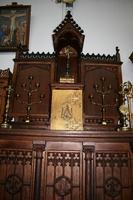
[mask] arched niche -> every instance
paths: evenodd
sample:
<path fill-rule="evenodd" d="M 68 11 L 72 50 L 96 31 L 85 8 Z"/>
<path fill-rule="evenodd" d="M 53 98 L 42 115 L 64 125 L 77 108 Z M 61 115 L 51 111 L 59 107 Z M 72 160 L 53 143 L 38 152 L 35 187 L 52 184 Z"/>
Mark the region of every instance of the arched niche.
<path fill-rule="evenodd" d="M 53 37 L 53 41 L 54 49 L 56 57 L 56 76 L 57 82 L 61 82 L 60 83 L 67 81 L 66 82 L 76 83 L 79 82 L 79 77 L 80 61 L 80 57 L 83 47 L 84 38 L 83 31 L 73 19 L 71 14 L 70 11 L 68 11 L 64 19 L 61 23 L 54 31 Z"/>

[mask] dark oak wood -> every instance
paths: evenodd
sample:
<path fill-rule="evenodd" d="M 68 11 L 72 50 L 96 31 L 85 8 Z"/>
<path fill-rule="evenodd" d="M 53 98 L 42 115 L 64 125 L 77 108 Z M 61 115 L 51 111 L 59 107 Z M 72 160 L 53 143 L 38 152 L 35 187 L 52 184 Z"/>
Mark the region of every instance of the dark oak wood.
<path fill-rule="evenodd" d="M 16 56 L 15 62 L 12 82 L 14 89 L 14 95 L 12 101 L 12 105 L 10 110 L 11 114 L 10 114 L 14 119 L 17 122 L 19 122 L 19 126 L 24 124 L 28 117 L 31 125 L 31 126 L 38 125 L 45 127 L 49 126 L 50 105 L 51 91 L 50 84 L 54 82 L 54 59 L 52 55 L 51 54 L 51 58 L 49 58 L 49 54 L 44 54 L 40 55 L 32 53 L 30 54 L 24 54 L 20 52 L 19 51 L 20 54 Z M 20 108 L 21 105 L 21 110 Z"/>
<path fill-rule="evenodd" d="M 45 144 L 38 144 L 34 143 L 33 146 L 33 148 L 36 152 L 36 158 L 35 156 L 36 162 L 35 174 L 35 178 L 34 193 L 34 200 L 40 200 L 41 190 L 41 177 L 42 173 L 41 172 L 42 166 L 43 152 L 45 149 Z"/>
<path fill-rule="evenodd" d="M 133 162 L 132 164 L 133 155 L 130 147 L 129 142 L 133 142 L 133 132 L 99 131 L 54 131 L 22 129 L 0 129 L 0 133 L 1 137 L 0 142 L 0 166 L 1 170 L 0 177 L 0 187 L 2 198 L 4 196 L 10 199 L 13 194 L 9 194 L 16 191 L 15 195 L 20 199 L 19 195 L 27 200 L 32 199 L 56 199 L 57 196 L 63 196 L 69 199 L 75 199 L 76 198 L 82 200 L 95 199 L 99 198 L 105 200 L 115 196 L 121 199 L 125 198 L 131 200 L 133 196 L 132 192 L 132 186 Z M 20 188 L 15 188 L 11 185 L 8 185 L 9 178 L 18 181 Z M 114 188 L 109 187 L 110 184 L 114 184 Z M 3 190 L 4 185 L 6 185 L 7 189 Z M 14 178 L 13 174 L 18 175 Z M 8 175 L 5 174 L 8 169 Z M 23 179 L 23 185 L 21 183 Z"/>
<path fill-rule="evenodd" d="M 121 118 L 118 107 L 122 102 L 119 96 L 120 85 L 122 81 L 120 53 L 117 46 L 115 55 L 97 55 L 83 54 L 82 50 L 84 39 L 83 32 L 73 19 L 69 11 L 64 20 L 55 30 L 53 36 L 54 50 L 53 54 L 23 52 L 21 46 L 18 50 L 14 62 L 14 69 L 13 73 L 12 84 L 14 91 L 10 100 L 9 117 L 13 120 L 9 121 L 13 128 L 0 128 L 0 200 L 87 200 L 133 200 L 133 130 L 121 131 L 120 127 L 118 127 L 118 123 Z M 51 103 L 52 89 L 83 89 L 83 131 L 69 130 L 50 130 Z M 65 54 L 60 54 L 61 50 L 69 46 L 73 53 L 70 57 L 70 61 L 72 68 L 72 72 L 75 79 L 75 83 L 60 83 L 60 77 L 65 71 L 65 64 L 66 59 Z M 1 118 L 5 109 L 6 88 L 2 89 L 3 101 L 0 96 L 1 108 L 0 116 Z"/>
<path fill-rule="evenodd" d="M 94 153 L 95 147 L 91 145 L 89 146 L 90 145 L 87 145 L 83 146 L 83 151 L 85 154 L 85 176 L 86 174 L 85 179 L 85 183 L 86 187 L 85 194 L 85 199 L 87 200 L 91 199 L 93 200 L 94 198 Z"/>
<path fill-rule="evenodd" d="M 120 118 L 119 107 L 121 103 L 121 99 L 119 95 L 120 87 L 121 81 L 122 83 L 121 66 L 122 62 L 120 61 L 120 57 L 119 50 L 116 46 L 116 54 L 112 56 L 89 55 L 90 54 L 82 55 L 81 64 L 81 81 L 84 86 L 84 104 L 85 124 L 85 128 L 88 129 L 103 129 L 107 127 L 109 129 L 116 129 L 118 125 L 118 122 Z M 108 126 L 103 126 L 105 121 L 105 124 L 108 124 Z"/>

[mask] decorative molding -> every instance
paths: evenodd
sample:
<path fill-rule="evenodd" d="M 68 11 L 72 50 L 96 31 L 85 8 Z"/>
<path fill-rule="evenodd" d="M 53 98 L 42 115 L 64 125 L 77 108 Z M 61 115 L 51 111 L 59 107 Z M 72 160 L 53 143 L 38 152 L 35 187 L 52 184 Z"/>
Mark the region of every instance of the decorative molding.
<path fill-rule="evenodd" d="M 32 164 L 32 151 L 27 151 L 11 150 L 0 150 L 0 164 L 12 164 L 27 165 Z"/>
<path fill-rule="evenodd" d="M 101 118 L 93 118 L 87 117 L 89 118 L 86 117 L 85 119 L 85 123 L 90 124 L 100 124 L 101 122 Z M 113 124 L 114 123 L 114 119 L 110 118 L 109 118 L 106 120 L 108 124 Z"/>
<path fill-rule="evenodd" d="M 64 167 L 68 165 L 72 167 L 77 166 L 81 165 L 80 164 L 80 153 L 76 152 L 77 153 L 73 152 L 74 153 L 68 152 L 49 152 L 47 158 L 47 164 L 50 165 L 54 165 L 52 166 L 57 165 L 62 166 Z"/>
<path fill-rule="evenodd" d="M 92 62 L 96 62 L 101 64 L 102 63 L 120 63 L 122 64 L 120 57 L 119 49 L 120 48 L 116 47 L 116 54 L 112 55 L 113 56 L 109 55 L 104 55 L 106 54 L 100 55 L 101 54 L 94 55 L 96 54 L 91 54 L 91 56 L 88 52 L 86 55 L 82 53 L 81 56 L 82 59 L 85 60 Z"/>
<path fill-rule="evenodd" d="M 33 145 L 33 150 L 37 152 L 41 152 L 45 151 L 45 146 L 46 148 L 45 140 L 44 142 L 38 141 L 36 142 L 34 142 Z"/>
<path fill-rule="evenodd" d="M 50 59 L 55 58 L 55 53 L 48 53 L 50 52 L 46 53 L 42 52 L 43 53 L 36 52 L 38 53 L 31 52 L 30 54 L 28 51 L 24 52 L 19 49 L 18 50 L 18 51 L 16 55 L 16 58 L 13 60 L 16 61 L 19 59 L 31 61 L 29 60 L 35 60 L 35 61 L 40 60 L 47 59 L 45 58 Z"/>
<path fill-rule="evenodd" d="M 127 152 L 115 153 L 108 153 L 104 152 L 102 153 L 98 152 L 100 153 L 96 153 L 96 166 L 99 167 L 107 167 L 105 166 L 112 167 L 128 167 L 129 163 L 129 156 Z"/>
<path fill-rule="evenodd" d="M 83 151 L 85 154 L 85 160 L 92 160 L 93 158 L 93 154 L 95 150 L 95 146 L 91 145 L 83 145 Z"/>
<path fill-rule="evenodd" d="M 81 59 L 86 60 L 91 62 L 106 63 L 122 63 L 120 59 L 120 55 L 118 50 L 116 46 L 117 51 L 116 49 L 116 54 L 112 55 L 113 56 L 109 55 L 104 55 L 106 54 L 101 55 L 99 54 L 95 55 L 94 53 L 90 55 L 88 52 L 86 55 L 83 53 L 81 55 Z M 17 59 L 30 60 L 39 60 L 43 59 L 42 60 L 47 58 L 50 59 L 55 58 L 55 54 L 54 52 L 52 53 L 48 53 L 50 52 L 46 53 L 42 52 L 43 53 L 37 52 L 38 53 L 33 52 L 29 53 L 28 51 L 25 52 L 18 50 L 18 54 L 17 52 L 16 57 L 14 60 L 15 62 Z M 64 27 L 64 23 L 62 23 L 59 27 L 59 28 L 57 27 L 54 31 L 55 33 L 59 31 L 62 27 L 63 25 Z M 74 25 L 76 28 L 77 30 L 77 24 L 74 23 Z M 132 55 L 132 63 L 133 61 L 133 53 Z M 130 56 L 129 58 L 131 59 Z M 78 29 L 79 31 L 79 28 Z"/>

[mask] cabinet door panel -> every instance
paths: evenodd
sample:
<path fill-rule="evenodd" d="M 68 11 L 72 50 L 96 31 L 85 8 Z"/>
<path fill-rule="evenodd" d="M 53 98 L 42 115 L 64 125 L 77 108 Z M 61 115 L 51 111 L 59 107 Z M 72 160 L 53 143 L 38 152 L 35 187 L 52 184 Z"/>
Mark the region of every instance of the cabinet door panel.
<path fill-rule="evenodd" d="M 12 200 L 30 200 L 33 198 L 31 197 L 32 191 L 32 175 L 33 177 L 32 170 L 33 165 L 32 160 L 32 153 L 31 151 L 23 150 L 5 149 L 7 150 L 0 150 L 0 191 L 1 199 Z"/>
<path fill-rule="evenodd" d="M 126 199 L 130 200 L 132 199 L 131 194 L 131 179 L 130 175 L 131 175 L 130 155 L 128 151 L 120 151 L 116 150 L 118 151 L 97 151 L 96 154 L 96 199 L 99 199 L 99 196 L 101 200 L 116 199 L 123 200 L 121 199 Z"/>
<path fill-rule="evenodd" d="M 69 200 L 74 199 L 79 200 L 84 199 L 81 198 L 82 188 L 82 180 L 81 182 L 82 173 L 81 175 L 82 167 L 80 163 L 82 159 L 82 154 L 78 151 L 48 151 L 47 154 L 47 159 L 45 169 L 46 169 L 45 174 L 46 178 L 45 199 L 52 199 L 50 200 L 60 199 Z"/>

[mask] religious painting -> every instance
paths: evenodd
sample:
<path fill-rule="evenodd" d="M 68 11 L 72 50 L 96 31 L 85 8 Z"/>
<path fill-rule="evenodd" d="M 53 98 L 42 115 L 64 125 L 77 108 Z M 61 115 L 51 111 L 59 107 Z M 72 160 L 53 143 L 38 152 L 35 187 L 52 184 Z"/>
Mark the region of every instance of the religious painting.
<path fill-rule="evenodd" d="M 29 42 L 30 23 L 31 7 L 30 5 L 19 5 L 16 3 L 12 3 L 12 5 L 2 6 L 0 6 L 0 51 L 16 51 L 18 46 L 21 46 L 24 50 L 28 50 Z"/>
<path fill-rule="evenodd" d="M 72 89 L 67 90 L 63 89 L 53 89 L 52 91 L 52 95 L 51 120 L 51 130 L 83 130 L 83 119 L 82 96 L 82 90 L 80 89 L 76 90 Z"/>

